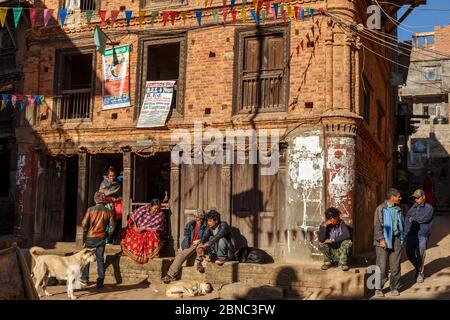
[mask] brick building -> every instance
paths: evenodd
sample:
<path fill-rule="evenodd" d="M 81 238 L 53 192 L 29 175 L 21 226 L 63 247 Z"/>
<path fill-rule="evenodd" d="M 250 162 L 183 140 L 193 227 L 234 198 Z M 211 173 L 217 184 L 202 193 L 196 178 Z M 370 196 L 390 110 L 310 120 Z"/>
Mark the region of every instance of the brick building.
<path fill-rule="evenodd" d="M 432 32 L 421 33 L 413 35 L 412 48 L 406 82 L 399 92 L 402 103 L 410 112 L 412 117 L 416 117 L 415 131 L 408 137 L 406 150 L 408 166 L 411 176 L 412 187 L 422 187 L 426 170 L 433 170 L 438 201 L 438 208 L 443 209 L 450 207 L 449 199 L 450 193 L 448 186 L 450 172 L 449 161 L 450 147 L 449 143 L 450 127 L 448 123 L 449 115 L 450 69 L 450 25 L 441 27 L 436 26 Z"/>
<path fill-rule="evenodd" d="M 89 26 L 83 19 L 81 28 L 67 23 L 63 30 L 54 20 L 47 27 L 28 30 L 24 91 L 45 96 L 46 106 L 27 108 L 16 131 L 22 179 L 17 187 L 16 232 L 31 243 L 81 240 L 80 218 L 92 201 L 107 165 L 113 165 L 124 171 L 123 193 L 126 212 L 137 202 L 146 202 L 155 196 L 154 177 L 167 167 L 170 172 L 168 181 L 171 211 L 169 215 L 170 239 L 166 254 L 173 254 L 182 237 L 183 227 L 195 208 L 216 208 L 247 241 L 248 245 L 263 248 L 280 260 L 304 260 L 317 254 L 316 232 L 327 206 L 337 206 L 342 210 L 344 218 L 354 228 L 354 254 L 372 251 L 373 212 L 392 182 L 394 140 L 391 128 L 394 120 L 394 90 L 391 86 L 391 64 L 382 58 L 392 53 L 366 39 L 357 37 L 339 28 L 333 17 L 319 12 L 321 8 L 353 24 L 366 23 L 369 1 L 327 0 L 302 0 L 283 3 L 316 9 L 316 14 L 283 23 L 282 15 L 275 24 L 271 13 L 264 23 L 256 27 L 251 15 L 252 4 L 247 3 L 247 22 L 233 22 L 229 14 L 227 25 L 214 23 L 213 11 L 217 10 L 222 18 L 222 1 L 216 1 L 204 8 L 203 1 L 166 2 L 140 1 L 81 1 L 81 9 L 107 9 L 131 9 L 135 14 L 127 30 L 123 12 L 113 26 L 110 22 L 101 28 L 116 45 L 131 44 L 130 77 L 131 107 L 102 111 L 102 60 L 94 45 L 93 31 L 100 18 L 95 13 Z M 258 164 L 176 165 L 170 161 L 170 153 L 174 145 L 170 134 L 176 129 L 194 130 L 194 121 L 201 121 L 203 129 L 279 129 L 279 169 L 276 175 L 263 176 L 258 173 Z M 136 127 L 143 99 L 145 80 L 176 80 L 176 98 L 165 127 L 153 129 Z M 160 9 L 187 13 L 185 22 L 178 14 L 173 27 L 170 19 L 164 27 L 162 14 L 151 23 L 151 11 Z M 57 0 L 35 1 L 35 5 L 56 8 L 61 5 Z M 202 26 L 198 28 L 194 9 L 203 7 Z M 148 10 L 144 23 L 140 24 L 136 13 L 141 9 Z M 386 5 L 385 10 L 394 17 L 399 7 Z M 236 1 L 236 10 L 241 11 L 241 1 Z M 385 24 L 382 30 L 396 33 Z M 408 1 L 394 1 L 402 5 Z"/>

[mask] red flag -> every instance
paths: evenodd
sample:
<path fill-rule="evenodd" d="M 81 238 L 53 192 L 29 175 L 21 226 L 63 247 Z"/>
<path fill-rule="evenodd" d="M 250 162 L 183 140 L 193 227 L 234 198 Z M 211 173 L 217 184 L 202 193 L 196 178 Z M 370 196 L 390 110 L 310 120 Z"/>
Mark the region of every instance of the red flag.
<path fill-rule="evenodd" d="M 35 26 L 37 13 L 38 9 L 34 8 L 29 8 L 30 20 L 32 27 L 33 29 Z"/>
<path fill-rule="evenodd" d="M 111 10 L 111 22 L 113 26 L 120 12 L 119 10 Z"/>
<path fill-rule="evenodd" d="M 52 9 L 44 9 L 44 24 L 45 28 L 47 26 L 50 19 L 52 15 L 54 10 Z"/>
<path fill-rule="evenodd" d="M 168 20 L 170 13 L 171 12 L 165 11 L 163 13 L 163 26 L 166 26 L 166 24 Z"/>
<path fill-rule="evenodd" d="M 227 0 L 223 0 L 223 7 L 227 6 L 226 5 Z"/>
<path fill-rule="evenodd" d="M 107 11 L 105 10 L 99 10 L 99 15 L 101 19 L 101 25 L 104 26 L 106 22 L 106 15 Z"/>
<path fill-rule="evenodd" d="M 174 11 L 170 13 L 171 21 L 172 26 L 174 26 L 174 23 L 177 16 L 177 12 L 175 11 Z"/>
<path fill-rule="evenodd" d="M 294 6 L 295 16 L 295 17 L 298 21 L 299 18 L 299 16 L 300 8 L 302 7 L 298 6 Z"/>
<path fill-rule="evenodd" d="M 232 12 L 232 16 L 233 22 L 236 22 L 237 20 L 237 10 L 234 8 Z"/>
<path fill-rule="evenodd" d="M 270 1 L 266 1 L 265 5 L 266 11 L 266 17 L 268 17 L 271 11 L 270 8 L 271 6 Z"/>
<path fill-rule="evenodd" d="M 229 12 L 229 11 L 228 9 L 224 9 L 223 12 L 223 20 L 225 26 L 226 23 L 226 19 Z"/>
<path fill-rule="evenodd" d="M 257 13 L 259 16 L 259 13 L 263 6 L 264 2 L 264 0 L 258 0 L 257 9 Z"/>
<path fill-rule="evenodd" d="M 285 11 L 284 10 L 283 15 L 284 23 L 287 23 L 287 12 Z"/>

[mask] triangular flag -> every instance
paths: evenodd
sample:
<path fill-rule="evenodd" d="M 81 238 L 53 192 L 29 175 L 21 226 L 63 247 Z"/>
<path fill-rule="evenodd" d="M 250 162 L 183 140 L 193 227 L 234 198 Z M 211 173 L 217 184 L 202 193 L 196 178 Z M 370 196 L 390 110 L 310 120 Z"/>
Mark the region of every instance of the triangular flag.
<path fill-rule="evenodd" d="M 305 19 L 305 11 L 302 7 L 301 12 L 301 18 L 303 22 Z"/>
<path fill-rule="evenodd" d="M 259 26 L 259 20 L 257 15 L 254 9 L 252 9 L 251 12 L 251 14 L 257 26 L 258 24 Z"/>
<path fill-rule="evenodd" d="M 253 0 L 252 3 L 253 1 L 253 6 L 254 10 L 257 10 L 258 0 Z"/>
<path fill-rule="evenodd" d="M 226 5 L 227 0 L 223 0 L 223 7 L 227 6 Z"/>
<path fill-rule="evenodd" d="M 174 23 L 177 16 L 177 12 L 175 11 L 173 11 L 170 13 L 171 21 L 172 26 L 174 26 Z"/>
<path fill-rule="evenodd" d="M 101 26 L 104 26 L 106 22 L 106 15 L 107 11 L 105 10 L 99 10 L 99 15 L 101 19 Z"/>
<path fill-rule="evenodd" d="M 292 6 L 288 5 L 288 13 L 290 20 L 294 20 L 295 16 L 295 11 Z"/>
<path fill-rule="evenodd" d="M 205 8 L 208 4 L 208 0 L 205 0 L 204 3 Z"/>
<path fill-rule="evenodd" d="M 81 28 L 81 11 L 80 9 L 76 9 L 75 11 L 74 9 L 73 18 L 73 24 L 74 28 L 76 26 L 79 28 Z"/>
<path fill-rule="evenodd" d="M 187 23 L 186 22 L 187 17 L 187 13 L 183 11 L 182 13 L 181 11 L 181 17 L 183 21 L 183 24 Z"/>
<path fill-rule="evenodd" d="M 8 8 L 6 7 L 1 7 L 0 10 L 0 23 L 3 28 L 5 24 L 5 23 L 8 10 Z"/>
<path fill-rule="evenodd" d="M 130 25 L 131 20 L 132 16 L 132 10 L 126 10 L 125 13 L 127 27 L 131 26 Z"/>
<path fill-rule="evenodd" d="M 267 17 L 269 15 L 271 10 L 269 9 L 271 8 L 270 1 L 266 1 L 265 5 L 266 13 Z"/>
<path fill-rule="evenodd" d="M 40 96 L 34 96 L 33 98 L 37 106 L 41 105 L 40 104 Z"/>
<path fill-rule="evenodd" d="M 219 16 L 217 10 L 213 10 L 212 13 L 213 18 L 215 23 L 218 24 Z"/>
<path fill-rule="evenodd" d="M 19 27 L 18 26 L 18 25 L 22 11 L 23 10 L 22 7 L 16 7 L 12 8 L 13 12 L 15 28 Z"/>
<path fill-rule="evenodd" d="M 34 101 L 31 95 L 26 95 L 28 105 L 31 106 L 35 105 L 34 104 Z"/>
<path fill-rule="evenodd" d="M 107 37 L 100 28 L 96 25 L 94 31 L 94 41 L 96 46 L 96 50 L 102 54 L 103 56 L 105 49 L 106 45 Z"/>
<path fill-rule="evenodd" d="M 298 21 L 299 17 L 300 6 L 294 6 L 295 19 L 296 18 Z"/>
<path fill-rule="evenodd" d="M 263 6 L 264 0 L 258 0 L 258 4 L 257 7 L 258 7 L 257 11 L 259 14 L 259 12 Z"/>
<path fill-rule="evenodd" d="M 41 96 L 40 97 L 40 104 L 43 105 L 44 105 L 45 100 L 45 96 L 43 95 Z"/>
<path fill-rule="evenodd" d="M 230 0 L 230 10 L 232 11 L 235 5 L 235 1 L 237 0 Z"/>
<path fill-rule="evenodd" d="M 87 24 L 89 25 L 91 22 L 92 17 L 94 12 L 94 10 L 88 9 L 90 10 L 86 10 L 86 16 Z"/>
<path fill-rule="evenodd" d="M 232 11 L 232 16 L 233 22 L 236 22 L 237 20 L 237 11 L 235 7 Z"/>
<path fill-rule="evenodd" d="M 260 17 L 262 25 L 263 24 L 265 23 L 266 14 L 266 10 L 264 9 L 263 8 L 260 12 Z"/>
<path fill-rule="evenodd" d="M 16 102 L 17 102 L 17 98 L 16 95 L 12 95 L 11 98 L 11 102 L 13 107 L 15 108 Z"/>
<path fill-rule="evenodd" d="M 29 8 L 29 10 L 30 20 L 32 28 L 34 28 L 36 23 L 36 18 L 38 9 L 34 8 Z"/>
<path fill-rule="evenodd" d="M 24 97 L 20 97 L 19 99 L 21 100 L 19 100 L 20 106 L 20 111 L 23 111 L 24 105 L 25 107 L 26 102 Z"/>
<path fill-rule="evenodd" d="M 308 8 L 308 12 L 310 16 L 314 19 L 314 17 L 315 9 L 311 8 Z"/>
<path fill-rule="evenodd" d="M 151 23 L 153 24 L 156 20 L 157 16 L 158 18 L 159 12 L 154 10 L 154 11 L 151 12 Z"/>
<path fill-rule="evenodd" d="M 245 11 L 244 7 L 241 11 L 241 18 L 242 22 L 243 22 L 245 23 L 247 19 L 246 9 Z"/>
<path fill-rule="evenodd" d="M 242 0 L 242 8 L 245 8 L 247 1 L 248 0 Z"/>
<path fill-rule="evenodd" d="M 278 15 L 279 4 L 277 3 L 273 3 L 274 21 L 275 19 L 275 22 Z"/>
<path fill-rule="evenodd" d="M 170 14 L 171 13 L 167 11 L 163 11 L 163 26 L 166 26 L 166 24 L 168 20 Z"/>
<path fill-rule="evenodd" d="M 67 9 L 65 8 L 61 8 L 63 9 L 59 9 L 59 14 L 61 26 L 64 27 L 65 20 L 67 15 Z"/>
<path fill-rule="evenodd" d="M 111 10 L 111 21 L 112 25 L 114 25 L 116 21 L 119 14 L 120 14 L 120 10 Z"/>
<path fill-rule="evenodd" d="M 227 16 L 229 12 L 229 10 L 225 9 L 224 9 L 223 12 L 223 21 L 225 26 L 226 22 Z"/>
<path fill-rule="evenodd" d="M 54 10 L 52 9 L 44 9 L 43 16 L 44 22 L 44 24 L 45 28 L 47 26 L 49 21 L 53 14 Z"/>
<path fill-rule="evenodd" d="M 5 105 L 4 101 L 2 100 L 0 100 L 1 102 L 0 107 L 0 111 L 1 111 L 6 108 Z"/>
<path fill-rule="evenodd" d="M 7 106 L 9 94 L 2 94 L 2 96 L 4 103 L 5 107 Z"/>
<path fill-rule="evenodd" d="M 282 11 L 283 13 L 283 17 L 284 23 L 287 23 L 287 12 L 286 11 Z"/>
<path fill-rule="evenodd" d="M 197 20 L 199 26 L 201 26 L 202 12 L 202 10 L 200 9 L 196 9 L 195 12 Z"/>
<path fill-rule="evenodd" d="M 139 24 L 142 25 L 145 21 L 146 11 L 144 10 L 140 10 L 139 13 Z"/>

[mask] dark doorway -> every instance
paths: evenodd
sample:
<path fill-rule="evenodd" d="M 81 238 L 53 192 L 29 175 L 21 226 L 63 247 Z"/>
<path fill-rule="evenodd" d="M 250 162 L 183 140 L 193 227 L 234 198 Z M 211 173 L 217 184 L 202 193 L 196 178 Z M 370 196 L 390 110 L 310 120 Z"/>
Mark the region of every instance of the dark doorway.
<path fill-rule="evenodd" d="M 63 235 L 63 242 L 74 242 L 76 238 L 77 210 L 78 177 L 78 155 L 74 155 L 73 157 L 67 158 L 66 163 L 66 179 L 65 184 L 66 184 L 64 216 Z"/>

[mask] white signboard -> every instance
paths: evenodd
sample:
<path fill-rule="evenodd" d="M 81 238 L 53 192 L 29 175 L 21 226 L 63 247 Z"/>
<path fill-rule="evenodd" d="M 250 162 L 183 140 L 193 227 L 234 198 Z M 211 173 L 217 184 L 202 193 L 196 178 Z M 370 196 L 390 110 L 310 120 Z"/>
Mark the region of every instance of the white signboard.
<path fill-rule="evenodd" d="M 175 81 L 146 81 L 145 95 L 137 125 L 138 128 L 160 127 L 165 125 L 170 109 L 172 103 Z"/>

